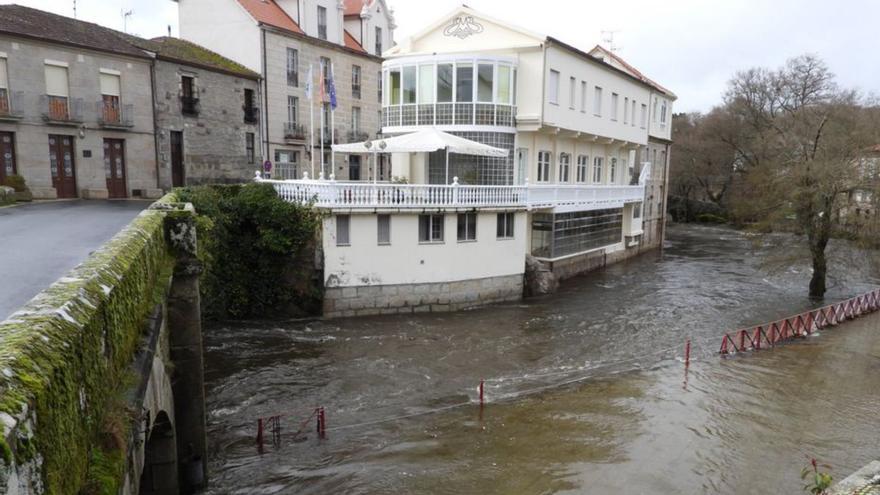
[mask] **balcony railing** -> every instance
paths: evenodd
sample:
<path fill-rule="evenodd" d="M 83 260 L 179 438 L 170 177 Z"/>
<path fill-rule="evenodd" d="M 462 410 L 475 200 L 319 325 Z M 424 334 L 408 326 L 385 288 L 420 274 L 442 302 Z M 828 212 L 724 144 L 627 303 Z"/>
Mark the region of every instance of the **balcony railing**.
<path fill-rule="evenodd" d="M 290 122 L 286 122 L 284 128 L 284 138 L 287 140 L 295 140 L 302 141 L 306 139 L 307 135 L 306 129 L 304 125 Z"/>
<path fill-rule="evenodd" d="M 383 127 L 432 126 L 439 125 L 472 125 L 502 127 L 515 127 L 516 106 L 488 103 L 460 102 L 448 103 L 391 105 L 383 107 L 382 122 Z"/>
<path fill-rule="evenodd" d="M 195 97 L 181 96 L 180 99 L 181 106 L 181 110 L 182 114 L 189 116 L 198 116 L 200 108 L 199 99 Z"/>
<path fill-rule="evenodd" d="M 514 208 L 533 209 L 556 208 L 563 210 L 574 211 L 621 207 L 626 203 L 643 202 L 645 189 L 643 185 L 633 186 L 609 185 L 514 185 L 508 186 L 476 185 L 462 185 L 455 181 L 450 185 L 342 182 L 304 179 L 296 180 L 263 180 L 258 175 L 257 180 L 272 184 L 281 198 L 289 202 L 305 204 L 310 203 L 322 208 L 370 209 L 381 208 L 410 208 L 414 209 L 433 208 Z"/>
<path fill-rule="evenodd" d="M 17 120 L 23 118 L 23 92 L 19 91 L 10 93 L 6 88 L 0 88 L 0 120 Z"/>
<path fill-rule="evenodd" d="M 259 110 L 255 107 L 249 107 L 245 106 L 243 109 L 244 113 L 244 122 L 248 124 L 254 124 L 258 123 L 259 119 Z"/>
<path fill-rule="evenodd" d="M 331 133 L 331 128 L 324 128 L 320 131 L 323 138 L 324 145 L 331 144 L 336 144 L 340 143 L 341 138 L 340 133 L 338 129 L 335 130 L 335 133 Z M 322 138 L 319 135 L 318 139 Z"/>
<path fill-rule="evenodd" d="M 128 128 L 133 127 L 133 104 L 121 104 L 117 101 L 102 100 L 97 103 L 97 111 L 99 124 L 104 127 L 115 128 Z"/>
<path fill-rule="evenodd" d="M 83 122 L 82 115 L 82 99 L 56 96 L 50 95 L 41 95 L 40 100 L 40 106 L 43 119 L 48 123 L 52 123 L 66 125 L 78 124 Z"/>
<path fill-rule="evenodd" d="M 372 136 L 368 132 L 357 130 L 350 130 L 347 134 L 347 138 L 349 143 L 367 141 Z"/>
<path fill-rule="evenodd" d="M 291 162 L 276 162 L 273 166 L 272 177 L 277 180 L 290 180 L 297 179 L 299 170 L 299 164 Z"/>

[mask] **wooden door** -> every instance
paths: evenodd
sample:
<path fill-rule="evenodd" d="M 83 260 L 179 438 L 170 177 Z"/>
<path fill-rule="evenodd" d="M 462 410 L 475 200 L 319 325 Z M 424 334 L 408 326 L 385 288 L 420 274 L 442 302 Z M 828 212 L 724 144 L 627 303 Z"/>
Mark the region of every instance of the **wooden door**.
<path fill-rule="evenodd" d="M 77 198 L 77 193 L 75 173 L 74 140 L 74 136 L 62 135 L 49 135 L 49 148 L 50 168 L 53 186 L 56 190 L 57 198 Z"/>
<path fill-rule="evenodd" d="M 4 183 L 6 177 L 16 174 L 15 154 L 14 145 L 14 133 L 10 132 L 0 132 L 0 184 Z"/>
<path fill-rule="evenodd" d="M 183 159 L 183 135 L 182 131 L 170 131 L 171 155 L 172 181 L 172 187 L 183 187 L 185 184 L 185 173 Z"/>
<path fill-rule="evenodd" d="M 124 152 L 124 140 L 120 139 L 104 139 L 104 164 L 106 181 L 109 197 L 112 199 L 128 198 L 126 183 L 126 172 Z"/>

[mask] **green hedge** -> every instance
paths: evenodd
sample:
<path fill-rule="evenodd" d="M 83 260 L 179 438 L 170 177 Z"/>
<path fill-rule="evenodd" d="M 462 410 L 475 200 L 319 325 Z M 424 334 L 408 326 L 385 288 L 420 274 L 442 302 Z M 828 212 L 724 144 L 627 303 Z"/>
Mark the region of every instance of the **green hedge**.
<path fill-rule="evenodd" d="M 42 475 L 43 493 L 62 494 L 112 491 L 121 480 L 124 463 L 125 431 L 107 431 L 107 424 L 119 419 L 117 403 L 129 380 L 129 367 L 145 329 L 145 319 L 166 292 L 173 265 L 164 237 L 162 211 L 146 211 L 86 261 L 39 295 L 10 319 L 0 324 L 0 370 L 6 370 L 0 377 L 0 411 L 14 420 L 14 426 L 6 431 L 1 446 L 6 474 L 17 465 L 33 463 Z M 94 463 L 95 458 L 111 458 L 117 461 L 103 466 L 100 474 Z M 95 483 L 115 485 L 95 488 Z"/>
<path fill-rule="evenodd" d="M 240 318 L 313 314 L 320 311 L 321 289 L 314 281 L 313 259 L 317 233 L 322 221 L 314 208 L 291 204 L 280 199 L 271 185 L 253 183 L 242 185 L 216 185 L 181 188 L 175 191 L 180 201 L 192 203 L 198 214 L 197 220 L 200 257 L 206 268 L 200 282 L 203 316 L 211 318 Z"/>

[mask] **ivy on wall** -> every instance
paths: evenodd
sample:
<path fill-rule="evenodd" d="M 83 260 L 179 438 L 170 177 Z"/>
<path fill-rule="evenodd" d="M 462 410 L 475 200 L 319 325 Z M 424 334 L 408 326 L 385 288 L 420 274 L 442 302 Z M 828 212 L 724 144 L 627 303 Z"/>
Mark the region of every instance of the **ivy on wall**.
<path fill-rule="evenodd" d="M 321 218 L 315 209 L 286 202 L 280 199 L 271 185 L 254 183 L 242 185 L 215 185 L 188 187 L 176 190 L 178 201 L 192 203 L 197 211 L 199 256 L 206 267 L 201 280 L 202 315 L 211 319 L 293 316 L 319 313 L 321 305 L 321 284 L 315 268 L 314 258 Z"/>

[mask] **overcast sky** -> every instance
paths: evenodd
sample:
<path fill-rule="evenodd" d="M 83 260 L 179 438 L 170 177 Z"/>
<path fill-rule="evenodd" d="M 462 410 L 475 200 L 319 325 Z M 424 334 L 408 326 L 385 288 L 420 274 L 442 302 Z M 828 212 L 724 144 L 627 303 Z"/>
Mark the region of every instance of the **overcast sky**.
<path fill-rule="evenodd" d="M 559 39 L 585 49 L 602 42 L 602 30 L 615 30 L 614 42 L 622 48 L 619 54 L 650 77 L 672 90 L 679 96 L 675 111 L 707 110 L 719 102 L 727 81 L 735 71 L 754 66 L 776 67 L 792 56 L 808 52 L 818 54 L 828 63 L 842 85 L 858 88 L 867 93 L 880 93 L 880 0 L 607 0 L 602 2 L 590 0 L 465 0 L 468 5 L 489 15 Z M 149 37 L 166 35 L 168 25 L 177 36 L 177 4 L 170 0 L 77 0 L 78 18 L 121 30 L 123 26 L 122 10 L 133 10 L 128 23 L 128 32 Z M 463 2 L 454 0 L 386 0 L 394 11 L 398 28 L 394 36 L 400 41 Z M 18 3 L 71 16 L 73 0 L 0 0 L 0 3 Z"/>

